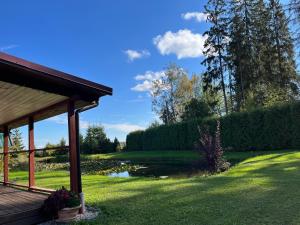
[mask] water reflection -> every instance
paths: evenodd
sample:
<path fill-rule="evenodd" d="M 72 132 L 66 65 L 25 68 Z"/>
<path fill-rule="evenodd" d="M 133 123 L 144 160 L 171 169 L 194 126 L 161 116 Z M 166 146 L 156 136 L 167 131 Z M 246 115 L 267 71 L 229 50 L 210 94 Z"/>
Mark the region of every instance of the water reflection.
<path fill-rule="evenodd" d="M 125 172 L 114 172 L 109 174 L 108 176 L 111 177 L 122 177 L 120 178 L 130 177 L 129 172 L 127 171 L 123 171 Z"/>
<path fill-rule="evenodd" d="M 178 164 L 162 162 L 156 162 L 154 163 L 144 163 L 139 165 L 137 169 L 133 170 L 129 170 L 117 172 L 113 172 L 107 175 L 110 177 L 123 177 L 121 178 L 128 177 L 153 177 L 163 179 L 170 177 L 189 177 L 197 175 L 202 175 L 208 173 L 202 169 L 204 168 L 200 168 L 198 163 L 186 163 Z M 128 163 L 133 164 L 135 163 L 129 162 L 125 162 Z"/>

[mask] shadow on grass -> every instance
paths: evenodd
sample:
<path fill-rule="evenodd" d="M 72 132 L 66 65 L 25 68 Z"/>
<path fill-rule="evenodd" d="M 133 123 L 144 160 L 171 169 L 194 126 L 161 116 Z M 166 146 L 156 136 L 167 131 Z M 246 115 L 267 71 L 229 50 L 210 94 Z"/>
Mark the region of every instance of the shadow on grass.
<path fill-rule="evenodd" d="M 248 159 L 253 158 L 258 156 L 262 156 L 266 155 L 271 158 L 274 157 L 281 156 L 279 155 L 293 154 L 297 152 L 298 151 L 282 150 L 278 150 L 276 151 L 253 151 L 235 152 L 226 152 L 224 153 L 224 157 L 232 164 L 230 165 L 235 165 L 240 163 Z"/>
<path fill-rule="evenodd" d="M 194 224 L 300 224 L 300 187 L 299 158 L 294 158 L 295 154 L 280 154 L 263 160 L 253 161 L 251 165 L 241 164 L 226 173 L 208 177 L 199 177 L 187 179 L 169 179 L 165 180 L 151 179 L 118 179 L 114 180 L 106 179 L 99 181 L 86 179 L 84 184 L 87 188 L 85 190 L 88 202 L 100 207 L 103 213 L 94 223 L 90 222 L 87 224 Z M 280 161 L 283 156 L 286 160 Z"/>

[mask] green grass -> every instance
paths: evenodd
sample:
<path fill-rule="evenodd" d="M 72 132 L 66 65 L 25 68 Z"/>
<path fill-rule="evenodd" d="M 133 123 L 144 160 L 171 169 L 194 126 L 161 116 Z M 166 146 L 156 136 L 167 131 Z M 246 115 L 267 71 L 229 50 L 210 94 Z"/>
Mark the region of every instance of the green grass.
<path fill-rule="evenodd" d="M 134 152 L 124 152 L 104 154 L 86 155 L 81 155 L 82 160 L 101 159 L 108 160 L 112 159 L 117 160 L 130 160 L 138 162 L 150 161 L 156 161 L 173 162 L 171 161 L 178 162 L 182 162 L 197 161 L 202 159 L 202 155 L 196 151 L 138 151 Z M 225 152 L 225 158 L 233 164 L 238 163 L 248 158 L 257 156 L 262 155 L 270 154 L 270 151 L 247 151 L 243 152 Z M 276 151 L 276 153 L 280 153 L 293 152 L 293 151 L 284 150 L 280 151 Z"/>
<path fill-rule="evenodd" d="M 203 177 L 168 179 L 142 178 L 112 178 L 96 175 L 83 175 L 83 185 L 87 204 L 99 207 L 102 212 L 95 222 L 84 222 L 80 224 L 122 224 L 126 225 L 155 224 L 208 224 L 212 225 L 217 224 L 273 224 L 300 224 L 300 153 L 292 151 L 280 151 L 278 152 L 234 153 L 225 154 L 227 158 L 235 161 L 236 165 L 226 172 L 218 175 Z M 40 186 L 51 188 L 56 188 L 62 185 L 67 186 L 69 181 L 65 172 L 37 173 L 37 181 Z M 131 152 L 94 156 L 89 157 L 128 159 L 135 157 L 141 157 L 147 155 L 154 158 L 155 153 L 137 153 Z M 192 159 L 192 155 L 197 153 L 177 152 L 175 158 L 181 154 Z M 159 156 L 169 158 L 174 156 L 170 151 Z"/>
<path fill-rule="evenodd" d="M 194 160 L 199 158 L 200 156 L 198 152 L 196 151 L 145 151 L 137 152 L 139 151 L 135 152 L 127 152 L 113 153 L 105 154 L 87 155 L 83 155 L 83 159 L 109 159 L 130 160 L 170 160 L 168 159 L 177 160 Z"/>
<path fill-rule="evenodd" d="M 179 162 L 185 162 L 198 161 L 202 159 L 202 157 L 200 153 L 196 151 L 138 151 L 134 152 L 124 152 L 104 154 L 95 154 L 89 155 L 81 154 L 81 161 L 92 160 L 130 160 L 138 163 L 143 162 L 164 162 L 174 164 Z M 238 163 L 248 158 L 260 155 L 269 154 L 270 151 L 249 151 L 245 152 L 226 152 L 224 157 L 228 160 L 233 164 Z M 41 158 L 37 157 L 36 160 L 43 161 L 50 160 L 54 162 L 64 162 L 68 160 L 68 157 L 65 155 L 60 155 L 56 156 L 50 156 Z M 279 152 L 287 152 L 287 150 L 282 151 L 276 151 Z"/>

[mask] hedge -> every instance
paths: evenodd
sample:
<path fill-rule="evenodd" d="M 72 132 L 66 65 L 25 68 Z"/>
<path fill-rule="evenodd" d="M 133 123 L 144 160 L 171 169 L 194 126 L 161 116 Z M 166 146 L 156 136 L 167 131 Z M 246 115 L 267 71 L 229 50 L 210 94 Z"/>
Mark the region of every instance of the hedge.
<path fill-rule="evenodd" d="M 127 151 L 172 150 L 178 151 L 189 150 L 193 150 L 196 142 L 199 137 L 198 126 L 201 128 L 207 125 L 213 133 L 216 126 L 217 119 L 221 121 L 221 139 L 223 148 L 237 151 L 258 150 L 293 149 L 300 148 L 300 102 L 295 103 L 259 109 L 249 112 L 233 113 L 227 116 L 219 118 L 197 119 L 187 122 L 183 122 L 170 125 L 164 125 L 142 131 L 133 132 L 127 135 L 126 144 Z"/>

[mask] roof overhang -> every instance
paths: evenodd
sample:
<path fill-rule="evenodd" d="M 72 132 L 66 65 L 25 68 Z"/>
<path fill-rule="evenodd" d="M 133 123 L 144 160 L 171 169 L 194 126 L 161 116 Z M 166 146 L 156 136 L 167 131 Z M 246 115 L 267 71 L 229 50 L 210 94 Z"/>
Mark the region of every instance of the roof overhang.
<path fill-rule="evenodd" d="M 71 99 L 75 101 L 76 108 L 80 108 L 89 105 L 93 102 L 98 102 L 99 98 L 106 95 L 112 95 L 112 88 L 99 84 L 59 71 L 24 60 L 4 53 L 0 53 L 0 131 L 6 125 L 12 128 L 18 127 L 27 124 L 29 116 L 34 118 L 34 121 L 38 121 L 58 115 L 67 112 L 67 102 Z"/>

